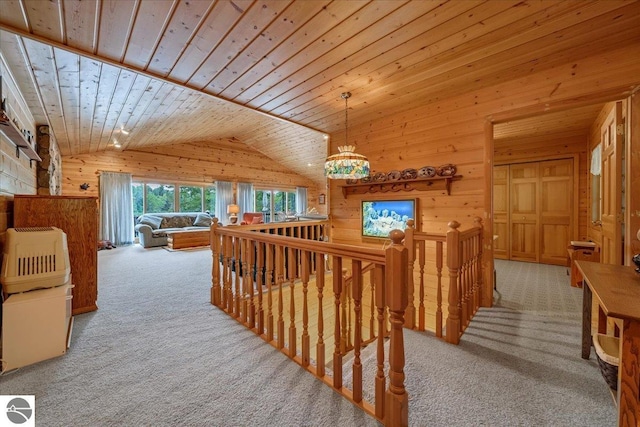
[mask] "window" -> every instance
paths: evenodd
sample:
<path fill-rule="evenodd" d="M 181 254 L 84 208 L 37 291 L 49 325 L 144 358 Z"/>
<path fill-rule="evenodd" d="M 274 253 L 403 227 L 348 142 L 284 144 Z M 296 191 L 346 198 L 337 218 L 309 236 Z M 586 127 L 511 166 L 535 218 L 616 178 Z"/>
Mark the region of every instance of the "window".
<path fill-rule="evenodd" d="M 601 216 L 600 212 L 601 198 L 601 151 L 602 145 L 600 142 L 593 150 L 591 154 L 591 166 L 590 170 L 591 178 L 591 220 L 593 225 L 600 225 Z"/>
<path fill-rule="evenodd" d="M 204 205 L 204 211 L 209 211 L 213 217 L 215 214 L 216 194 L 216 190 L 215 186 L 211 186 L 204 189 L 205 196 Z"/>
<path fill-rule="evenodd" d="M 144 204 L 143 183 L 132 183 L 132 188 L 133 210 L 134 218 L 136 218 L 144 213 Z"/>
<path fill-rule="evenodd" d="M 179 212 L 202 212 L 203 191 L 203 187 L 193 186 L 179 186 Z"/>
<path fill-rule="evenodd" d="M 146 198 L 146 207 L 145 212 L 152 213 L 175 212 L 175 189 L 174 185 L 166 184 L 146 184 L 145 188 Z"/>
<path fill-rule="evenodd" d="M 287 214 L 291 215 L 296 213 L 296 195 L 295 191 L 288 191 L 261 189 L 256 189 L 255 196 L 254 210 L 257 212 L 263 212 L 265 223 L 276 221 L 284 221 Z"/>
<path fill-rule="evenodd" d="M 132 182 L 132 193 L 134 213 L 134 217 L 136 218 L 144 213 L 183 212 L 199 212 L 208 211 L 214 214 L 216 195 L 215 186 L 211 185 L 193 185 L 174 183 L 164 183 L 142 182 Z"/>

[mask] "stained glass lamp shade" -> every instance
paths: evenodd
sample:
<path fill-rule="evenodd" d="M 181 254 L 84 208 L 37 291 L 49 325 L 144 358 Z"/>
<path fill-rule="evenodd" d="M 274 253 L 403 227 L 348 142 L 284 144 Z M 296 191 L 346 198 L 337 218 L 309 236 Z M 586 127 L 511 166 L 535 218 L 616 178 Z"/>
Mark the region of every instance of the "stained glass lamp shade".
<path fill-rule="evenodd" d="M 325 163 L 325 176 L 332 179 L 358 179 L 369 176 L 370 168 L 367 158 L 363 155 L 355 153 L 355 146 L 342 146 L 338 147 L 339 153 L 329 156 Z"/>

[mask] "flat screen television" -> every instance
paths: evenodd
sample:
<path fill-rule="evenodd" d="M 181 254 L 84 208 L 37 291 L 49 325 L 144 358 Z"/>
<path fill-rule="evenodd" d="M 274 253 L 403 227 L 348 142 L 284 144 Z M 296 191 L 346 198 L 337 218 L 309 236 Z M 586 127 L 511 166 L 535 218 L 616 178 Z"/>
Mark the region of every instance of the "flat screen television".
<path fill-rule="evenodd" d="M 416 218 L 416 199 L 401 199 L 397 200 L 365 200 L 361 201 L 362 237 L 383 238 L 388 238 L 389 232 L 395 229 L 403 230 L 407 228 L 407 220 Z"/>

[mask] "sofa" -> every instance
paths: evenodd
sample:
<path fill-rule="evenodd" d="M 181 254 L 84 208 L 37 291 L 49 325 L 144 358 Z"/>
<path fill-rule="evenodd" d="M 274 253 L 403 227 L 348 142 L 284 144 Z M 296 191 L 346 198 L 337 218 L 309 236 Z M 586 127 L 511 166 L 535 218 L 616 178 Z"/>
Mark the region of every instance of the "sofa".
<path fill-rule="evenodd" d="M 207 212 L 177 212 L 173 213 L 147 213 L 140 216 L 136 219 L 135 229 L 138 234 L 140 244 L 145 248 L 161 246 L 166 246 L 168 243 L 168 233 L 175 231 L 186 230 L 205 230 L 210 228 L 212 218 Z"/>
<path fill-rule="evenodd" d="M 262 224 L 264 223 L 263 217 L 263 213 L 259 212 L 247 212 L 243 213 L 243 218 L 241 222 L 241 225 Z"/>

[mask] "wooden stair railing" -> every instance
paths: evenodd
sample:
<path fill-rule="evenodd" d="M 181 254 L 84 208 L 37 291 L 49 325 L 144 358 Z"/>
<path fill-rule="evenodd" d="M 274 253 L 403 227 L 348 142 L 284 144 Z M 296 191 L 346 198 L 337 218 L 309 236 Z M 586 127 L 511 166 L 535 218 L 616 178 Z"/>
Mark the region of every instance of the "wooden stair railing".
<path fill-rule="evenodd" d="M 396 229 L 390 234 L 393 244 L 384 250 L 337 244 L 297 237 L 290 237 L 236 227 L 221 227 L 215 218 L 211 228 L 212 272 L 211 302 L 250 329 L 354 403 L 388 426 L 408 426 L 408 396 L 404 386 L 404 356 L 403 333 L 404 314 L 407 302 L 408 251 L 403 245 L 404 233 Z M 366 267 L 372 276 L 377 327 L 378 331 L 387 331 L 387 310 L 390 327 L 388 345 L 384 334 L 378 332 L 376 340 L 375 369 L 370 378 L 372 399 L 365 399 L 363 363 L 361 359 L 362 339 L 363 266 L 369 263 L 373 266 Z M 351 366 L 351 389 L 343 386 L 343 354 L 341 350 L 342 316 L 344 303 L 345 281 L 342 272 L 343 266 L 352 272 L 350 284 L 353 322 L 353 358 Z M 331 279 L 333 298 L 326 295 L 325 282 L 327 278 Z M 332 271 L 325 271 L 325 257 L 330 257 Z M 330 356 L 331 376 L 326 372 L 327 352 Z M 384 369 L 386 362 L 390 368 L 387 375 Z M 315 325 L 310 321 L 315 316 Z"/>
<path fill-rule="evenodd" d="M 373 272 L 375 271 L 375 264 L 369 263 L 362 268 L 360 273 L 362 293 L 360 304 L 360 309 L 362 316 L 368 315 L 367 323 L 369 333 L 368 337 L 361 336 L 359 341 L 361 348 L 377 340 L 378 332 L 376 328 L 375 295 L 375 280 Z M 342 316 L 343 322 L 347 322 L 343 327 L 341 331 L 341 349 L 344 356 L 354 349 L 355 336 L 352 332 L 352 320 L 351 316 L 355 311 L 355 304 L 353 292 L 353 271 L 349 273 L 348 269 L 343 269 L 344 290 L 343 294 Z M 385 310 L 385 327 L 382 332 L 384 337 L 388 337 L 389 333 L 388 326 L 388 315 Z M 369 296 L 369 313 L 364 313 L 365 304 L 364 299 L 366 294 Z M 352 311 L 351 307 L 352 303 L 354 307 Z"/>
<path fill-rule="evenodd" d="M 431 324 L 436 336 L 454 344 L 458 344 L 461 336 L 470 323 L 480 306 L 483 281 L 482 267 L 483 245 L 483 227 L 481 218 L 476 217 L 472 228 L 460 232 L 460 223 L 452 220 L 448 225 L 449 229 L 446 234 L 427 233 L 415 231 L 413 219 L 408 221 L 408 227 L 405 231 L 405 245 L 409 250 L 408 282 L 408 302 L 404 326 L 408 328 L 424 331 L 430 329 L 427 323 L 427 286 L 432 283 L 435 294 L 435 307 L 430 311 L 434 313 Z M 443 319 L 442 302 L 444 297 L 447 302 L 447 318 Z M 446 265 L 447 287 L 443 283 L 443 269 Z M 431 280 L 425 271 L 433 266 L 436 274 L 430 274 Z M 416 307 L 415 298 L 416 291 L 415 278 L 416 274 L 418 278 L 417 293 L 418 302 Z M 435 257 L 429 258 L 426 253 L 435 250 Z"/>

